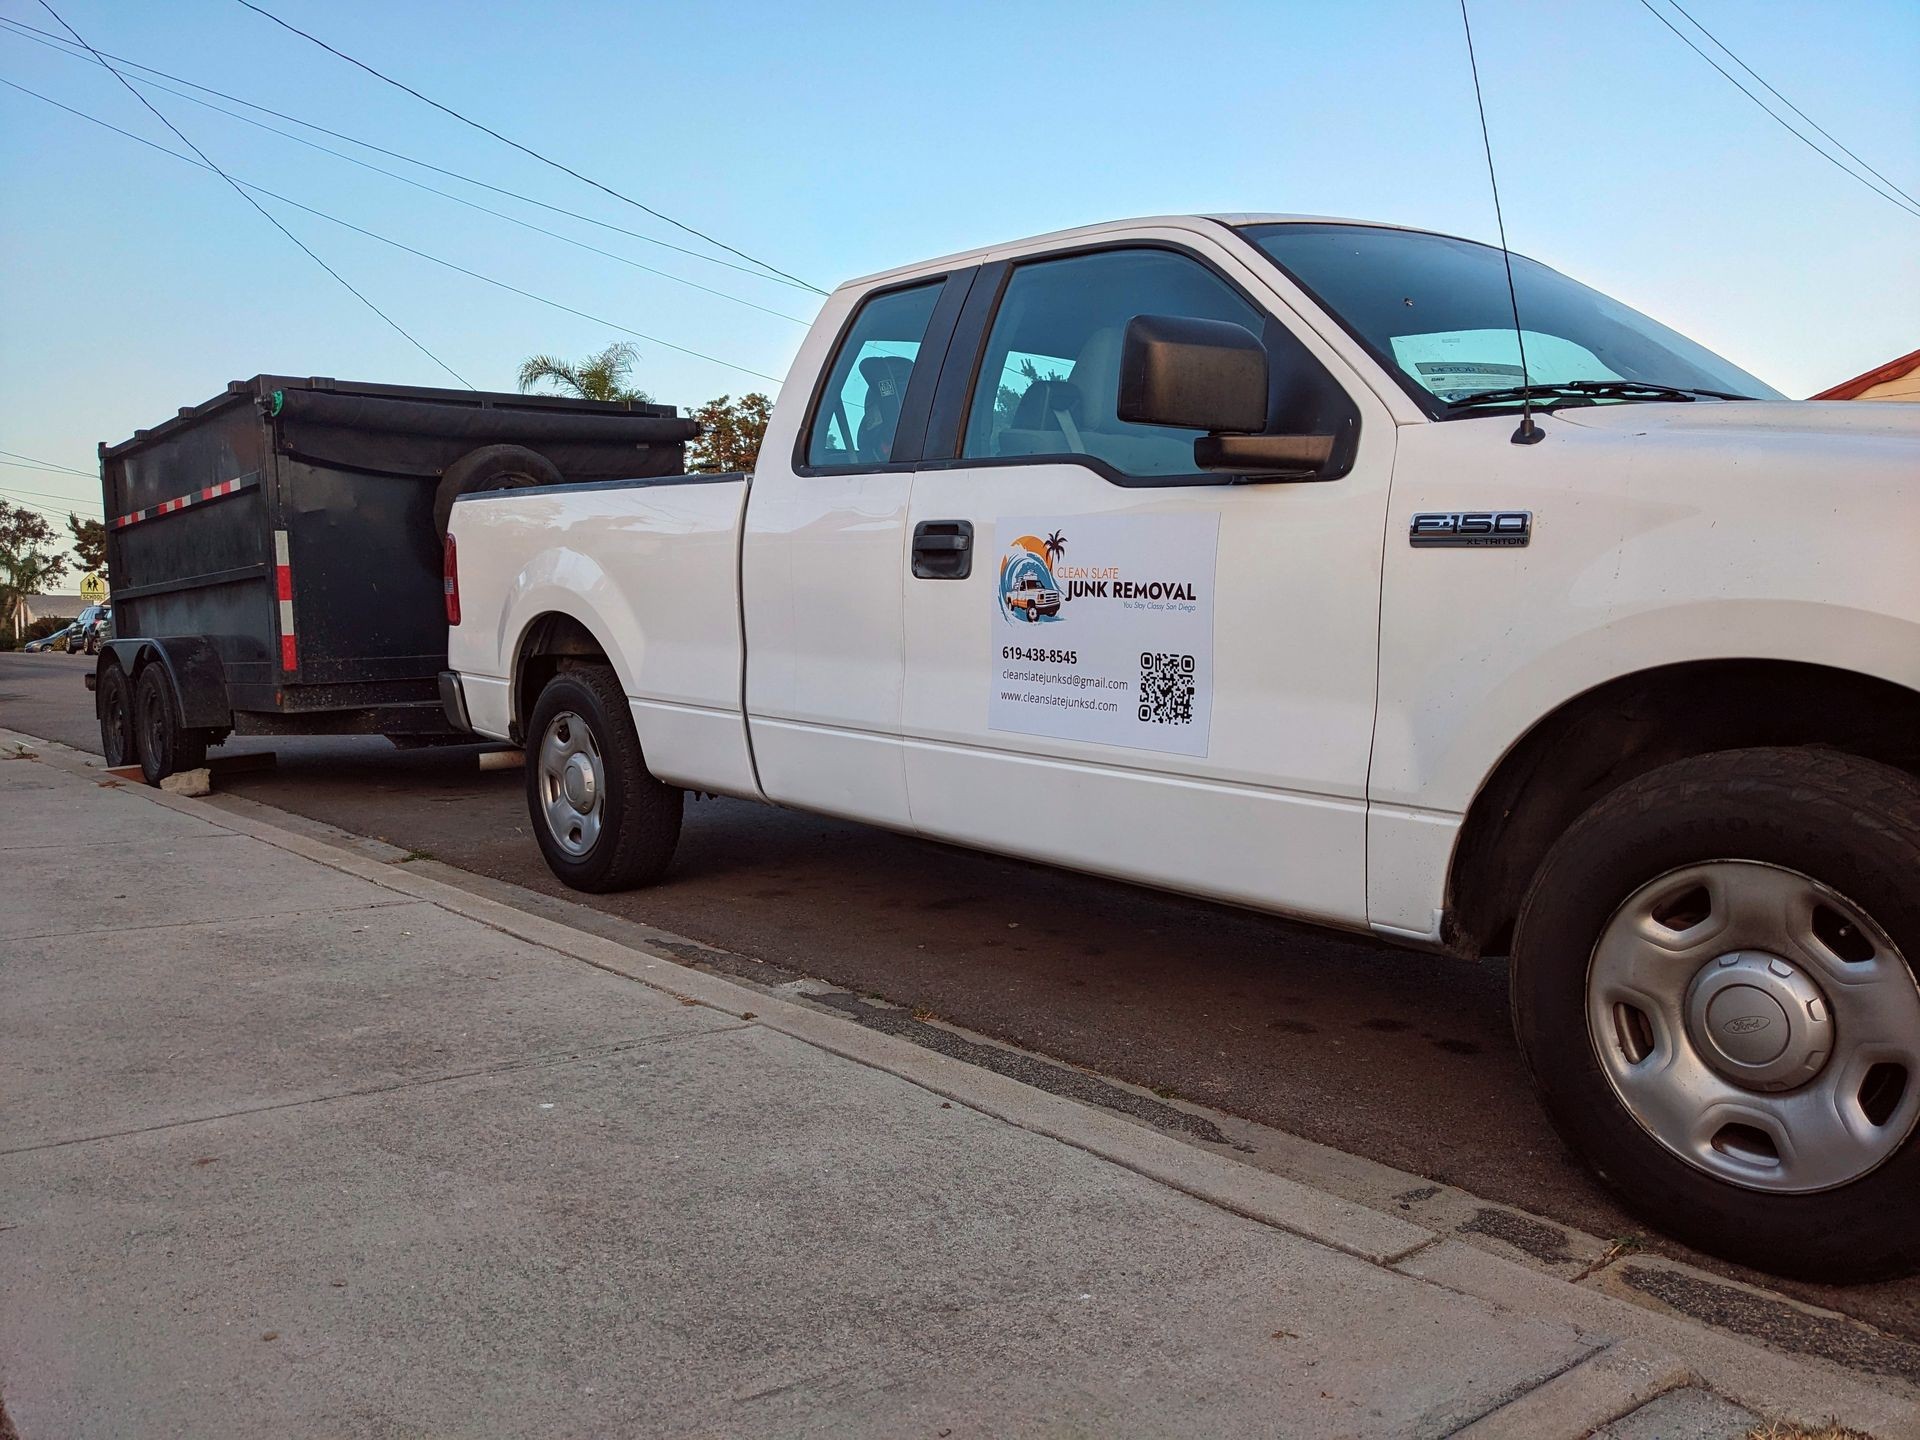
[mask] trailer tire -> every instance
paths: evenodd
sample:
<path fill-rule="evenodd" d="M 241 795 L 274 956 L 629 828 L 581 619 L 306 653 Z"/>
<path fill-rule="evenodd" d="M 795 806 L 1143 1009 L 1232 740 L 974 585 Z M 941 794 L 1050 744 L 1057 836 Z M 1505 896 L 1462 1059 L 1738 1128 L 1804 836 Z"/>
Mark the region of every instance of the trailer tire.
<path fill-rule="evenodd" d="M 435 493 L 434 518 L 438 537 L 443 540 L 447 534 L 453 503 L 462 494 L 562 483 L 565 477 L 544 455 L 523 446 L 497 443 L 479 448 L 454 461 L 444 472 Z"/>
<path fill-rule="evenodd" d="M 155 787 L 168 775 L 201 767 L 206 761 L 207 740 L 203 732 L 187 729 L 182 723 L 179 706 L 165 668 L 160 663 L 149 663 L 140 669 L 133 685 L 133 717 L 136 751 L 145 781 Z"/>
<path fill-rule="evenodd" d="M 117 661 L 111 661 L 101 669 L 98 678 L 97 702 L 103 753 L 108 768 L 119 768 L 135 762 L 137 758 L 134 730 L 133 688 L 124 670 Z"/>
<path fill-rule="evenodd" d="M 561 670 L 543 689 L 526 725 L 526 790 L 531 827 L 551 871 L 568 887 L 593 894 L 640 887 L 661 877 L 671 863 L 681 829 L 684 791 L 661 782 L 648 770 L 624 691 L 610 666 L 586 663 Z"/>

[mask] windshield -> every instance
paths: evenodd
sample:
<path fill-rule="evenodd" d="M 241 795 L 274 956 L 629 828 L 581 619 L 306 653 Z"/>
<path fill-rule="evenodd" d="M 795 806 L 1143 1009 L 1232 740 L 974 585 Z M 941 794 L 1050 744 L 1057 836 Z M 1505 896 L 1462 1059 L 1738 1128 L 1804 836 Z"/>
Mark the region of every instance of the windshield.
<path fill-rule="evenodd" d="M 1247 226 L 1244 233 L 1274 262 L 1347 328 L 1434 416 L 1483 392 L 1509 390 L 1524 383 L 1504 265 L 1498 248 L 1436 234 L 1348 224 L 1278 223 Z M 1535 261 L 1513 256 L 1513 280 L 1525 343 L 1526 381 L 1534 386 L 1622 380 L 1761 399 L 1785 397 L 1735 365 L 1654 320 Z"/>

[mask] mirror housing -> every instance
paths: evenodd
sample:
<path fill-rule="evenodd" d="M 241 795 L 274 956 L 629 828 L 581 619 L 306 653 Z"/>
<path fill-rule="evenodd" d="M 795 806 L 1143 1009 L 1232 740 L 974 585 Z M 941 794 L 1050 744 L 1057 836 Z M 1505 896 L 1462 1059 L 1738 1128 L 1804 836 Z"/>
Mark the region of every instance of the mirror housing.
<path fill-rule="evenodd" d="M 1198 470 L 1230 472 L 1248 479 L 1317 479 L 1328 473 L 1338 438 L 1331 434 L 1268 435 L 1269 358 L 1260 340 L 1244 327 L 1228 322 L 1164 315 L 1137 315 L 1129 321 L 1124 335 L 1116 410 L 1121 421 L 1208 431 L 1194 442 L 1195 465 Z"/>
<path fill-rule="evenodd" d="M 1268 371 L 1266 352 L 1258 338 L 1242 326 L 1228 322 L 1164 315 L 1136 315 L 1129 321 L 1124 334 L 1116 416 L 1126 422 L 1251 435 L 1264 430 L 1267 419 Z"/>
<path fill-rule="evenodd" d="M 1207 435 L 1195 440 L 1195 464 L 1203 471 L 1232 471 L 1256 477 L 1291 478 L 1317 478 L 1332 459 L 1336 436 L 1305 434 L 1301 435 Z"/>

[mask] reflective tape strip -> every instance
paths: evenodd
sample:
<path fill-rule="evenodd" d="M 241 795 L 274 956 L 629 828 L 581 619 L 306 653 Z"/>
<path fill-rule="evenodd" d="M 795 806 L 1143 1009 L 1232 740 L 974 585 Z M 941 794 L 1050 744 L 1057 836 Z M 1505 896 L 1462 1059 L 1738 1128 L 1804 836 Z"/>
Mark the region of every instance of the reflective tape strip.
<path fill-rule="evenodd" d="M 110 528 L 117 530 L 187 508 L 194 505 L 221 498 L 255 486 L 258 482 L 256 472 L 217 483 L 188 494 L 163 501 L 156 505 L 113 518 L 109 523 Z"/>
<path fill-rule="evenodd" d="M 274 530 L 274 578 L 280 633 L 281 667 L 284 672 L 293 672 L 297 667 L 297 645 L 295 628 L 288 531 Z"/>

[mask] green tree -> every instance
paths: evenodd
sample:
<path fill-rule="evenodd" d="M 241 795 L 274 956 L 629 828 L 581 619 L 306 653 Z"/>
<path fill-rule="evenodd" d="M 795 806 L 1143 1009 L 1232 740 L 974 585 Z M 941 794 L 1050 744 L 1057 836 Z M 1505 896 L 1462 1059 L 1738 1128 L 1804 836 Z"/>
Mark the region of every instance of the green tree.
<path fill-rule="evenodd" d="M 64 575 L 68 561 L 55 547 L 57 536 L 48 521 L 32 510 L 0 500 L 0 627 L 13 634 L 22 620 L 20 613 L 26 595 L 49 591 Z"/>
<path fill-rule="evenodd" d="M 100 573 L 106 570 L 106 528 L 103 520 L 82 519 L 70 511 L 66 522 L 72 538 L 71 544 L 83 573 Z"/>
<path fill-rule="evenodd" d="M 689 468 L 698 473 L 727 473 L 754 469 L 770 416 L 771 402 L 767 395 L 756 392 L 743 396 L 736 402 L 726 394 L 697 409 L 690 417 L 701 425 L 703 433 L 690 447 Z"/>
<path fill-rule="evenodd" d="M 632 343 L 618 342 L 577 362 L 570 362 L 549 354 L 534 355 L 523 362 L 518 373 L 518 388 L 523 392 L 532 392 L 537 385 L 547 385 L 562 393 L 592 400 L 643 404 L 651 401 L 647 392 L 626 385 L 626 381 L 637 354 Z"/>

